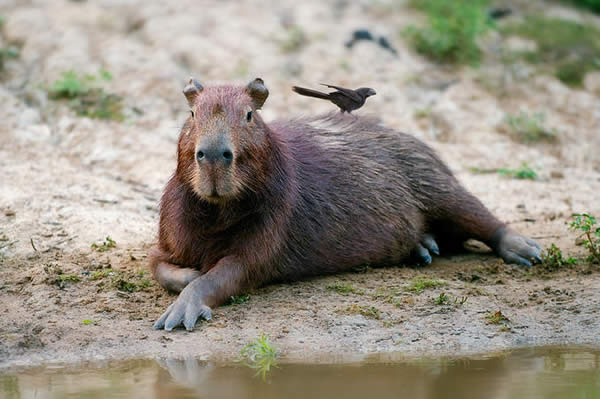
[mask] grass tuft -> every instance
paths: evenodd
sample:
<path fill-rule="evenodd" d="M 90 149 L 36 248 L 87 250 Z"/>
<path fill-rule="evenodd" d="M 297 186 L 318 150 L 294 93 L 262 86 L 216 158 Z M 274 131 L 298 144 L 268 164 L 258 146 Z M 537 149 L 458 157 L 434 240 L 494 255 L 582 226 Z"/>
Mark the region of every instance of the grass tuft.
<path fill-rule="evenodd" d="M 116 248 L 116 241 L 115 241 L 109 236 L 107 236 L 105 240 L 100 244 L 95 243 L 91 244 L 91 248 L 92 248 L 99 252 L 105 252 L 112 248 Z"/>
<path fill-rule="evenodd" d="M 446 285 L 446 283 L 440 281 L 428 279 L 423 277 L 415 277 L 410 283 L 406 290 L 412 292 L 419 293 L 423 292 L 426 288 L 433 288 Z"/>
<path fill-rule="evenodd" d="M 357 304 L 352 304 L 344 309 L 336 312 L 339 313 L 349 315 L 361 315 L 367 318 L 375 319 L 379 320 L 381 317 L 380 310 L 372 306 L 361 305 Z"/>
<path fill-rule="evenodd" d="M 250 295 L 244 294 L 243 295 L 235 296 L 231 296 L 226 304 L 227 305 L 237 305 L 245 303 L 249 301 L 250 299 Z"/>
<path fill-rule="evenodd" d="M 526 51 L 515 54 L 528 62 L 539 65 L 544 68 L 548 66 L 555 76 L 566 84 L 572 86 L 581 86 L 586 73 L 593 70 L 600 70 L 600 29 L 594 26 L 556 18 L 550 18 L 538 15 L 529 15 L 521 22 L 509 23 L 499 30 L 505 35 L 517 35 L 534 41 L 538 44 L 536 51 Z"/>
<path fill-rule="evenodd" d="M 279 351 L 271 343 L 269 339 L 265 334 L 261 334 L 261 335 L 249 343 L 242 349 L 240 353 L 244 363 L 249 367 L 257 370 L 256 375 L 260 375 L 263 380 L 265 380 L 267 374 L 271 369 L 273 367 L 277 367 L 277 363 L 279 355 Z"/>
<path fill-rule="evenodd" d="M 54 82 L 51 86 L 46 89 L 50 97 L 55 100 L 67 100 L 70 106 L 77 114 L 91 118 L 121 121 L 125 119 L 122 111 L 123 107 L 121 97 L 113 94 L 106 93 L 104 89 L 94 84 L 97 80 L 104 81 L 112 80 L 112 75 L 107 71 L 101 70 L 97 76 L 93 75 L 88 75 L 82 76 L 73 71 L 64 72 L 61 79 Z"/>
<path fill-rule="evenodd" d="M 498 311 L 494 312 L 490 312 L 486 314 L 485 319 L 486 319 L 488 324 L 497 324 L 495 325 L 504 324 L 510 322 L 510 321 L 501 311 Z"/>
<path fill-rule="evenodd" d="M 530 167 L 529 167 L 527 163 L 523 163 L 520 167 L 516 169 L 502 168 L 498 169 L 496 172 L 502 176 L 508 177 L 516 179 L 522 179 L 537 180 L 538 176 L 536 172 Z"/>
<path fill-rule="evenodd" d="M 359 295 L 363 295 L 364 291 L 356 288 L 349 284 L 345 283 L 338 282 L 327 286 L 328 291 L 329 290 L 334 291 L 339 294 L 343 295 L 354 294 Z"/>
<path fill-rule="evenodd" d="M 577 262 L 577 259 L 571 257 L 564 259 L 562 252 L 553 242 L 550 247 L 546 249 L 544 253 L 541 256 L 543 263 L 544 268 L 550 271 L 558 270 L 568 266 L 573 265 Z"/>
<path fill-rule="evenodd" d="M 482 53 L 476 40 L 492 26 L 492 22 L 487 14 L 488 0 L 411 0 L 410 4 L 417 9 L 421 10 L 427 15 L 428 25 L 424 27 L 409 26 L 404 32 L 418 52 L 437 62 L 465 64 L 479 64 Z"/>
<path fill-rule="evenodd" d="M 545 115 L 542 113 L 537 113 L 529 114 L 522 111 L 515 115 L 507 115 L 504 120 L 504 126 L 515 140 L 526 143 L 534 143 L 543 141 L 548 142 L 553 142 L 557 140 L 558 136 L 556 129 L 550 129 L 545 126 Z"/>

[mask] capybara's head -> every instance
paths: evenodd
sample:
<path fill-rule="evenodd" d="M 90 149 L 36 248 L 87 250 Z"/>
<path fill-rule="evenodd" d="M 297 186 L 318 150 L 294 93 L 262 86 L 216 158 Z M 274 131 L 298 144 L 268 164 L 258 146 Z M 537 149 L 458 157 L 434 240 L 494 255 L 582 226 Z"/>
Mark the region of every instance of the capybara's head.
<path fill-rule="evenodd" d="M 191 109 L 191 115 L 184 126 L 179 139 L 177 173 L 192 189 L 200 198 L 213 203 L 222 203 L 249 192 L 260 190 L 260 184 L 264 178 L 265 166 L 269 158 L 268 129 L 256 111 L 260 109 L 268 96 L 268 91 L 262 79 L 257 78 L 244 87 L 218 86 L 205 88 L 194 78 L 183 90 Z"/>

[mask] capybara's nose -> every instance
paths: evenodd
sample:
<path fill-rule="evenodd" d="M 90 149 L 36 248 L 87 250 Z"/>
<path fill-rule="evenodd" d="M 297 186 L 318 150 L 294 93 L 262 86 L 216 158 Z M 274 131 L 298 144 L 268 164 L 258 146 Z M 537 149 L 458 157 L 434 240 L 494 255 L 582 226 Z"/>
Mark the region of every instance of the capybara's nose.
<path fill-rule="evenodd" d="M 225 146 L 214 146 L 212 147 L 204 147 L 197 150 L 196 154 L 196 158 L 199 163 L 209 162 L 210 163 L 222 163 L 228 165 L 232 162 L 233 158 L 233 153 L 229 147 Z"/>

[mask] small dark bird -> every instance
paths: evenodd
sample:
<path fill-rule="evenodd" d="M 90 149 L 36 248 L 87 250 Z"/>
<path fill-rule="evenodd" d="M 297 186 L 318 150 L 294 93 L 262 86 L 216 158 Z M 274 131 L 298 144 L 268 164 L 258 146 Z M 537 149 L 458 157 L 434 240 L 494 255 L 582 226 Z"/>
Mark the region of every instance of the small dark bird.
<path fill-rule="evenodd" d="M 339 107 L 342 113 L 347 112 L 349 113 L 354 110 L 358 109 L 363 106 L 368 97 L 377 94 L 372 88 L 361 88 L 354 90 L 327 84 L 321 84 L 324 86 L 336 89 L 336 91 L 326 93 L 306 88 L 296 86 L 292 86 L 292 90 L 301 95 L 328 100 Z"/>

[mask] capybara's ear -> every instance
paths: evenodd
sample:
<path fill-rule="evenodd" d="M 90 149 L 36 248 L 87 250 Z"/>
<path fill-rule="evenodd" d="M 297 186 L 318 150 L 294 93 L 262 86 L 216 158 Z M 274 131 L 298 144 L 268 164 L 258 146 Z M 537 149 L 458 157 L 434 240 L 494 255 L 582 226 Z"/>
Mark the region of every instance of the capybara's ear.
<path fill-rule="evenodd" d="M 195 103 L 197 97 L 203 89 L 203 87 L 200 82 L 193 78 L 190 78 L 188 85 L 182 90 L 187 100 L 190 107 L 193 107 Z"/>
<path fill-rule="evenodd" d="M 248 84 L 246 90 L 247 92 L 253 100 L 255 109 L 260 109 L 266 100 L 269 94 L 268 90 L 264 84 L 264 81 L 260 78 L 256 78 Z"/>

